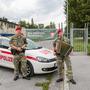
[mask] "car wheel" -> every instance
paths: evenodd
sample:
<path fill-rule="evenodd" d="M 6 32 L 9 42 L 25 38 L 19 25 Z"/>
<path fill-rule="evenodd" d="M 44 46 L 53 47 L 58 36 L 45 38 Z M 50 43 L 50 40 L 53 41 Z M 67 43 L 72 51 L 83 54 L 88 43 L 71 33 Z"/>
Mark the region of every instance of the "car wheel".
<path fill-rule="evenodd" d="M 28 60 L 27 63 L 27 72 L 29 77 L 30 75 L 30 77 L 34 75 L 34 70 L 32 65 Z"/>

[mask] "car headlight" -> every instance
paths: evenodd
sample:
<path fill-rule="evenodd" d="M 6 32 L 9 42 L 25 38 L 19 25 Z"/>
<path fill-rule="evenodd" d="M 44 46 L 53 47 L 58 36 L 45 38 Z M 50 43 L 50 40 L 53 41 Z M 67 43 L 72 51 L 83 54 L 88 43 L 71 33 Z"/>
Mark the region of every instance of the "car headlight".
<path fill-rule="evenodd" d="M 43 62 L 47 63 L 48 61 L 48 59 L 43 57 L 39 57 L 41 56 L 37 57 L 37 58 L 39 62 Z"/>

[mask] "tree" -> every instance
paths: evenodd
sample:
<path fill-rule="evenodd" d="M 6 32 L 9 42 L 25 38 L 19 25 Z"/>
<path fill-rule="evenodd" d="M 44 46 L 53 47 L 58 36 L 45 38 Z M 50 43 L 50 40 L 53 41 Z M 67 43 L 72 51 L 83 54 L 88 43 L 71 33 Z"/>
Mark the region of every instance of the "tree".
<path fill-rule="evenodd" d="M 1 18 L 0 19 L 0 20 L 7 21 L 8 21 L 8 18 L 4 17 L 3 17 Z"/>
<path fill-rule="evenodd" d="M 31 20 L 31 25 L 30 23 L 25 21 L 26 20 L 20 21 L 19 22 L 20 26 L 30 29 L 32 28 L 36 28 L 34 29 L 38 28 L 38 25 L 34 24 L 33 17 Z"/>
<path fill-rule="evenodd" d="M 56 28 L 55 23 L 53 21 L 52 26 L 54 28 Z"/>
<path fill-rule="evenodd" d="M 56 28 L 55 23 L 54 22 L 50 22 L 50 25 L 48 25 L 44 28 L 50 29 L 52 29 Z"/>
<path fill-rule="evenodd" d="M 65 15 L 67 12 L 67 1 L 68 1 L 68 23 L 70 28 L 70 23 L 73 22 L 76 28 L 77 27 L 83 27 L 85 23 L 89 23 L 88 22 L 90 23 L 90 0 L 70 0 L 66 0 L 65 3 Z"/>
<path fill-rule="evenodd" d="M 32 17 L 31 21 L 31 25 L 34 25 L 34 21 Z"/>
<path fill-rule="evenodd" d="M 38 25 L 34 24 L 33 26 L 31 23 L 30 28 L 37 29 L 38 27 Z"/>
<path fill-rule="evenodd" d="M 2 20 L 7 21 L 9 20 L 5 17 L 3 17 Z"/>
<path fill-rule="evenodd" d="M 44 27 L 47 29 L 50 29 L 50 25 L 48 25 Z"/>
<path fill-rule="evenodd" d="M 21 27 L 26 27 L 24 28 L 28 27 L 26 25 L 26 21 L 19 21 L 19 23 Z"/>
<path fill-rule="evenodd" d="M 26 24 L 26 28 L 30 28 L 30 26 L 31 26 L 29 22 Z"/>
<path fill-rule="evenodd" d="M 31 22 L 30 28 L 36 28 L 34 29 L 38 28 L 38 25 L 34 24 L 34 21 L 32 17 Z"/>

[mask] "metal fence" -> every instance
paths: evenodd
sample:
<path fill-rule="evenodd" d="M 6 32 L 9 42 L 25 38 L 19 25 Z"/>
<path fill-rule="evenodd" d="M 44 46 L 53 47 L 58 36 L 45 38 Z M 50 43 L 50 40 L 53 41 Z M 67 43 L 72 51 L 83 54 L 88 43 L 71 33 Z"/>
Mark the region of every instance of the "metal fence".
<path fill-rule="evenodd" d="M 88 50 L 87 51 L 88 41 L 88 27 L 80 28 L 73 28 L 73 25 L 70 30 L 70 42 L 73 47 L 73 51 L 75 52 L 79 52 L 81 54 L 82 53 L 87 54 Z"/>
<path fill-rule="evenodd" d="M 51 40 L 55 38 L 56 36 L 56 29 L 25 29 L 26 33 L 26 36 L 31 39 L 34 40 Z"/>

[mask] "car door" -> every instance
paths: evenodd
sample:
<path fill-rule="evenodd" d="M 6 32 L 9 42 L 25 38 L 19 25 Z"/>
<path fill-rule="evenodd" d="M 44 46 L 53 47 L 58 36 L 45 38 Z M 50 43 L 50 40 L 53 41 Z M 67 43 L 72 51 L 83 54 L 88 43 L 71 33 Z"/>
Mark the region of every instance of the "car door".
<path fill-rule="evenodd" d="M 2 52 L 2 38 L 0 38 L 0 65 L 3 65 L 3 61 Z"/>
<path fill-rule="evenodd" d="M 13 64 L 13 55 L 12 55 L 10 50 L 9 47 L 9 39 L 7 38 L 2 38 L 2 43 L 0 44 L 1 48 L 0 46 L 1 58 L 0 62 L 1 60 L 1 65 L 6 67 L 13 68 L 14 67 Z"/>

